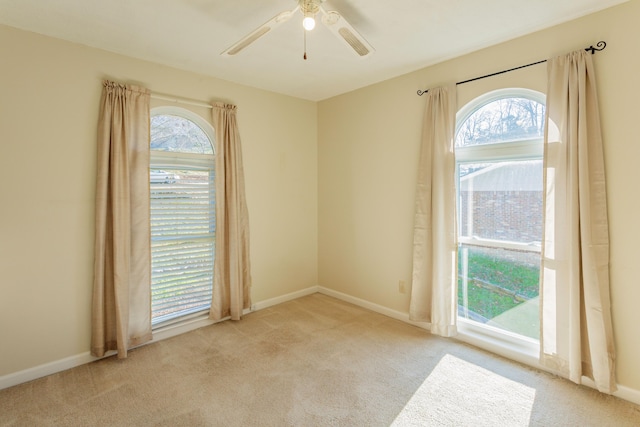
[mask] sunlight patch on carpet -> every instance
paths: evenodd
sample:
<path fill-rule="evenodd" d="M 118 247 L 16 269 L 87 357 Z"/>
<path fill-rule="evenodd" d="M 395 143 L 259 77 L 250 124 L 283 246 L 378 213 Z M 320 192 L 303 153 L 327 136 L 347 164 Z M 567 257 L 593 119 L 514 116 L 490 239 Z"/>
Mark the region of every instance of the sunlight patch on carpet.
<path fill-rule="evenodd" d="M 446 354 L 408 402 L 394 421 L 393 426 L 453 425 L 458 426 L 525 426 L 529 425 L 536 393 L 534 389 L 451 355 Z"/>

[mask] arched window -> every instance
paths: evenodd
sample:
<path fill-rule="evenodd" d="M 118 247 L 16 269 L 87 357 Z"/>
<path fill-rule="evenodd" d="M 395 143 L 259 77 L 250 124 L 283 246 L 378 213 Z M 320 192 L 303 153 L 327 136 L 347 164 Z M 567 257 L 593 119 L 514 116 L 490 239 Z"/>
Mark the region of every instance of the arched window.
<path fill-rule="evenodd" d="M 215 239 L 215 171 L 214 134 L 212 126 L 197 115 L 185 109 L 174 107 L 159 107 L 151 110 L 150 200 L 151 204 L 152 322 L 154 327 L 185 316 L 195 315 L 209 310 L 212 293 Z"/>
<path fill-rule="evenodd" d="M 458 112 L 455 145 L 458 203 L 459 276 L 458 283 L 458 317 L 470 322 L 478 323 L 535 340 L 539 338 L 539 322 L 538 307 L 541 239 L 543 214 L 542 209 L 543 172 L 542 165 L 545 103 L 543 94 L 526 89 L 501 89 L 476 98 Z"/>

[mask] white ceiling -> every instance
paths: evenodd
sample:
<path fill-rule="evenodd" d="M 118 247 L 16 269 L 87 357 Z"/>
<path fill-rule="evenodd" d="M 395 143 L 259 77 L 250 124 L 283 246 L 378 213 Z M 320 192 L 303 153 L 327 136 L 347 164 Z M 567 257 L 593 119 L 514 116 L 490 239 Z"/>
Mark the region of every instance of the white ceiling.
<path fill-rule="evenodd" d="M 297 0 L 0 0 L 0 23 L 86 45 L 300 98 L 317 101 L 416 70 L 429 65 L 628 1 L 619 0 L 325 0 L 324 9 L 339 11 L 377 51 L 365 59 L 360 58 L 320 23 L 307 37 L 308 60 L 303 60 L 303 42 L 302 15 L 298 14 L 233 57 L 223 57 L 220 53 L 244 36 L 281 12 L 295 8 Z M 598 40 L 584 40 L 591 44 Z"/>

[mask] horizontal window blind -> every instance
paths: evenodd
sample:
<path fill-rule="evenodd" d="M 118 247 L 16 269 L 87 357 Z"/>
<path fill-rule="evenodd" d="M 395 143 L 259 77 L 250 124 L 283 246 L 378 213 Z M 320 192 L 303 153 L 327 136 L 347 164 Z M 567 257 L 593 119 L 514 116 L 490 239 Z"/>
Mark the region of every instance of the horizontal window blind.
<path fill-rule="evenodd" d="M 152 278 L 151 290 L 152 296 L 152 324 L 157 325 L 185 315 L 209 310 L 211 302 L 215 251 L 215 199 L 213 170 L 195 162 L 191 164 L 187 160 L 185 165 L 153 169 L 153 159 L 150 173 Z"/>

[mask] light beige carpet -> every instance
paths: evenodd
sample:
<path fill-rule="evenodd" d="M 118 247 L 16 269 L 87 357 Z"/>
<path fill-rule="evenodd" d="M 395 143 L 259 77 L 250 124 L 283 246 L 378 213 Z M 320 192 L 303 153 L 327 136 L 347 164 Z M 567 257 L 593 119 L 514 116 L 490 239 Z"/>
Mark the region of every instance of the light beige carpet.
<path fill-rule="evenodd" d="M 502 359 L 465 345 L 431 336 L 426 331 L 319 294 L 250 314 L 243 321 L 221 323 L 134 350 L 126 360 L 106 359 L 8 389 L 0 391 L 0 425 L 39 426 L 458 426 L 640 426 L 640 407 Z"/>

